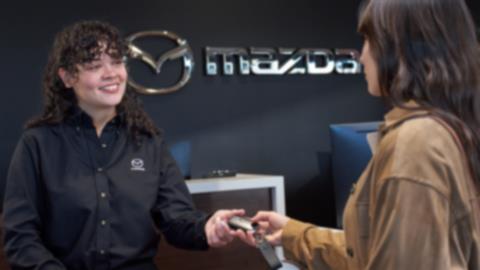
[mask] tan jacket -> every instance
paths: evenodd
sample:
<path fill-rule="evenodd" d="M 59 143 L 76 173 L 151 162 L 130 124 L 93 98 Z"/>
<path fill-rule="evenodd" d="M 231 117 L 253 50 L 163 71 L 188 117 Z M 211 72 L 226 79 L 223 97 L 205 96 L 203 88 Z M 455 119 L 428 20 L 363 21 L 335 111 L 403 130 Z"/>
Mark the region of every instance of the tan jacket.
<path fill-rule="evenodd" d="M 366 269 L 385 270 L 400 269 L 413 270 L 480 269 L 480 244 L 478 223 L 472 215 L 472 211 L 479 213 L 478 200 L 463 152 L 446 126 L 423 111 L 412 112 L 396 108 L 386 115 L 386 120 L 380 131 L 381 135 L 377 151 L 354 187 L 344 212 L 344 232 L 321 228 L 291 219 L 284 228 L 282 240 L 287 258 L 308 269 Z"/>

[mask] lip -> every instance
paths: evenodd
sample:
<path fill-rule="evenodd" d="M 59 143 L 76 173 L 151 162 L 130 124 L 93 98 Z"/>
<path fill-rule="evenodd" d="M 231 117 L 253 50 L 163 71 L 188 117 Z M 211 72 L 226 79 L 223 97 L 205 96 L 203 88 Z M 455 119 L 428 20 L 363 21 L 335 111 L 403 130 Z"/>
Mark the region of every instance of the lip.
<path fill-rule="evenodd" d="M 98 89 L 102 92 L 112 94 L 116 93 L 120 90 L 121 84 L 119 83 L 110 83 L 112 84 L 108 84 L 98 87 Z"/>

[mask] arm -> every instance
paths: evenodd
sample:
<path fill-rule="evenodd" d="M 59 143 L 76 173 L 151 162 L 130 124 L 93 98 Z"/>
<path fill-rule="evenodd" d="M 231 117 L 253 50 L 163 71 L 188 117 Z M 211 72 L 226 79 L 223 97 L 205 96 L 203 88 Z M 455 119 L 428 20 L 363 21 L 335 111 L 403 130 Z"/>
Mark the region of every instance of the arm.
<path fill-rule="evenodd" d="M 372 215 L 371 241 L 368 251 L 368 260 L 367 269 L 428 269 L 445 270 L 450 269 L 449 242 L 449 208 L 448 199 L 434 188 L 424 184 L 406 179 L 389 179 L 380 187 Z"/>
<path fill-rule="evenodd" d="M 163 233 L 168 242 L 177 247 L 187 249 L 206 249 L 209 247 L 220 247 L 224 246 L 230 242 L 236 237 L 241 237 L 245 235 L 241 230 L 234 231 L 229 228 L 226 221 L 233 216 L 246 214 L 243 209 L 223 210 L 216 211 L 213 215 L 209 216 L 202 212 L 195 210 L 190 194 L 184 182 L 183 177 L 170 153 L 163 142 L 162 143 L 159 150 L 161 162 L 161 182 L 157 197 L 157 203 L 153 211 L 153 215 L 158 227 Z"/>
<path fill-rule="evenodd" d="M 305 223 L 295 220 L 274 212 L 268 212 L 260 211 L 251 219 L 261 225 L 261 233 L 265 232 L 269 233 L 265 237 L 271 244 L 276 246 L 283 245 L 286 259 L 293 261 L 304 269 L 332 269 L 339 270 L 348 269 L 345 248 L 345 240 L 343 231 L 319 227 L 311 224 Z M 252 246 L 256 242 L 252 239 L 241 238 Z"/>
<path fill-rule="evenodd" d="M 163 234 L 167 241 L 174 246 L 186 249 L 207 249 L 208 245 L 204 229 L 207 219 L 207 215 L 194 209 L 193 202 L 182 175 L 173 158 L 167 148 L 163 140 L 157 148 L 157 153 L 160 164 L 160 182 L 157 197 L 156 204 L 152 210 L 152 214 L 157 226 Z"/>
<path fill-rule="evenodd" d="M 6 186 L 4 201 L 4 245 L 7 258 L 11 266 L 12 270 L 19 269 L 47 269 L 51 270 L 58 269 L 66 269 L 59 260 L 55 258 L 45 246 L 41 239 L 42 217 L 40 210 L 42 204 L 41 195 L 41 187 L 39 183 L 38 164 L 34 151 L 33 142 L 28 140 L 29 138 L 24 136 L 18 144 L 13 156 L 9 169 Z"/>
<path fill-rule="evenodd" d="M 296 220 L 290 219 L 283 230 L 282 240 L 282 244 L 284 248 L 286 258 L 295 262 L 308 269 L 332 269 L 339 270 L 348 269 L 347 262 L 347 256 L 345 252 L 345 240 L 343 231 L 320 227 L 310 224 L 301 222 Z"/>

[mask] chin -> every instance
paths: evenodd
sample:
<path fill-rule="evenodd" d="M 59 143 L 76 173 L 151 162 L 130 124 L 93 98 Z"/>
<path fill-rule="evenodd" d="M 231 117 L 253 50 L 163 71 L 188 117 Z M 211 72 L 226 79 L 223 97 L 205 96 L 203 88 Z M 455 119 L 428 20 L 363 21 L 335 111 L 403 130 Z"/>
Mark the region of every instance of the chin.
<path fill-rule="evenodd" d="M 108 100 L 103 100 L 102 105 L 105 107 L 115 107 L 120 104 L 120 103 L 122 99 L 122 97 L 118 98 L 111 98 Z"/>
<path fill-rule="evenodd" d="M 105 97 L 103 100 L 106 104 L 114 105 L 118 105 L 121 101 L 123 99 L 124 93 L 125 92 L 120 92 L 122 93 L 117 93 L 113 95 Z"/>

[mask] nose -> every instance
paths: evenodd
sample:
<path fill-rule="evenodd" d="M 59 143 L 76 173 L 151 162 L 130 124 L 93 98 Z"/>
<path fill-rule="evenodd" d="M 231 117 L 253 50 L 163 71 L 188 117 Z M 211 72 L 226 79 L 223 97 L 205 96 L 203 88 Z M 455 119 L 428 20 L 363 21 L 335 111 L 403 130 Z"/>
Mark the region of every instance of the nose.
<path fill-rule="evenodd" d="M 365 45 L 363 45 L 362 48 L 361 54 L 359 60 L 359 62 L 363 65 L 364 65 L 365 51 Z"/>
<path fill-rule="evenodd" d="M 103 79 L 109 79 L 114 78 L 116 74 L 115 72 L 115 68 L 109 63 L 105 63 L 103 67 L 102 78 Z"/>
<path fill-rule="evenodd" d="M 369 57 L 370 55 L 370 45 L 368 40 L 366 39 L 364 39 L 364 40 L 361 53 L 360 59 L 359 59 L 361 64 L 364 65 L 367 60 L 367 58 L 370 59 Z"/>

